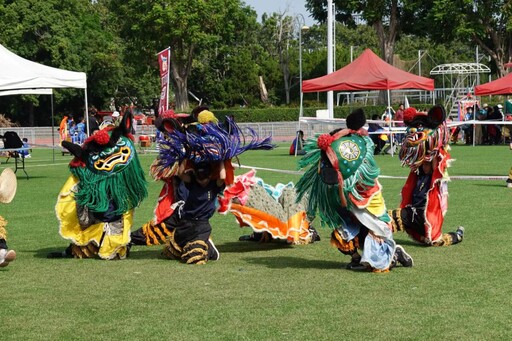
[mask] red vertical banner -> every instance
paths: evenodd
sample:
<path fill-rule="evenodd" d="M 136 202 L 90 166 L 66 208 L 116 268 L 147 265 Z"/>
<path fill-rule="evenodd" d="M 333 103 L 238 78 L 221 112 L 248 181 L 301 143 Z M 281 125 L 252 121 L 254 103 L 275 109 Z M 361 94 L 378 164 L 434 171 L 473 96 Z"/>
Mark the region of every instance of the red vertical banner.
<path fill-rule="evenodd" d="M 169 72 L 170 52 L 170 48 L 168 48 L 158 53 L 158 59 L 160 71 L 161 85 L 161 92 L 158 111 L 159 111 L 159 115 L 163 114 L 164 112 L 168 110 L 168 104 Z"/>

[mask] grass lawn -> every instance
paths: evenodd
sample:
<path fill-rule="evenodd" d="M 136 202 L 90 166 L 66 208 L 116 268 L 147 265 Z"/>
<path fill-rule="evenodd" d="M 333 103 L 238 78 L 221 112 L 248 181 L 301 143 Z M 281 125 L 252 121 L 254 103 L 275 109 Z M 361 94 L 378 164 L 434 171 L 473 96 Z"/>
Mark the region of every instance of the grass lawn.
<path fill-rule="evenodd" d="M 352 272 L 343 268 L 350 260 L 329 245 L 330 230 L 316 225 L 323 240 L 312 245 L 290 246 L 278 243 L 260 244 L 237 241 L 240 235 L 249 233 L 248 228 L 240 229 L 232 215 L 212 217 L 213 238 L 221 254 L 220 260 L 201 266 L 186 265 L 160 258 L 161 247 L 134 247 L 129 258 L 122 261 L 46 259 L 47 252 L 64 249 L 68 243 L 59 236 L 54 209 L 58 192 L 69 175 L 67 165 L 71 156 L 62 156 L 58 150 L 52 163 L 51 150 L 35 149 L 26 163 L 29 181 L 18 171 L 18 193 L 11 204 L 1 206 L 0 214 L 8 220 L 8 245 L 17 251 L 17 260 L 1 270 L 0 335 L 7 340 L 341 340 L 512 340 L 511 280 L 510 269 L 512 233 L 511 212 L 512 192 L 502 180 L 453 180 L 450 184 L 449 208 L 445 221 L 445 232 L 452 231 L 460 224 L 466 227 L 464 243 L 444 248 L 428 248 L 415 244 L 402 232 L 394 237 L 415 258 L 414 268 L 397 268 L 387 274 Z M 450 169 L 450 175 L 473 175 L 506 176 L 512 163 L 512 153 L 507 146 L 454 146 L 451 154 L 456 160 Z M 276 150 L 248 152 L 239 158 L 242 165 L 296 171 L 297 158 L 288 155 L 288 145 L 280 145 Z M 134 229 L 151 218 L 161 184 L 149 178 L 149 197 L 135 212 Z M 405 177 L 409 170 L 401 167 L 397 156 L 376 156 L 382 175 Z M 382 178 L 387 208 L 397 207 L 403 179 Z M 299 175 L 260 170 L 256 173 L 269 184 L 297 182 Z M 154 154 L 140 154 L 143 165 L 148 170 Z M 0 171 L 7 166 L 14 168 L 12 159 L 7 165 L 2 161 Z"/>

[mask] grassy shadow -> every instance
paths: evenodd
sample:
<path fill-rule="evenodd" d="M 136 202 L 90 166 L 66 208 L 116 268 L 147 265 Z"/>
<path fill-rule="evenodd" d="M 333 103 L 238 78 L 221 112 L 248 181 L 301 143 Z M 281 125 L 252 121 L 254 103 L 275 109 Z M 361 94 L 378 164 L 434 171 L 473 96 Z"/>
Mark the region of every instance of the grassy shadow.
<path fill-rule="evenodd" d="M 240 253 L 249 252 L 264 251 L 282 249 L 291 249 L 293 246 L 284 242 L 277 242 L 263 243 L 247 241 L 241 241 L 237 242 L 232 242 L 224 243 L 216 245 L 216 246 L 220 253 Z"/>
<path fill-rule="evenodd" d="M 277 269 L 293 268 L 298 269 L 324 269 L 328 270 L 337 269 L 344 269 L 348 263 L 334 261 L 315 259 L 309 259 L 294 257 L 277 257 L 247 257 L 242 259 L 249 263 L 254 264 L 262 265 L 268 268 Z"/>

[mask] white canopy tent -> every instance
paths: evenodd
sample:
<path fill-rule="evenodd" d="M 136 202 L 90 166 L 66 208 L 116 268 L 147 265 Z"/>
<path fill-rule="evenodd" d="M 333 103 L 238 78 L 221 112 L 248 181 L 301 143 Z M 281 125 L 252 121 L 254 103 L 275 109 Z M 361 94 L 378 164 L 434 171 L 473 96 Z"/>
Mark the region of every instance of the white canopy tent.
<path fill-rule="evenodd" d="M 87 89 L 86 74 L 82 72 L 75 72 L 51 67 L 27 60 L 17 55 L 0 45 L 0 91 L 24 89 L 37 89 L 46 88 L 50 89 L 57 88 L 76 88 Z"/>
<path fill-rule="evenodd" d="M 52 95 L 52 126 L 53 128 L 53 94 L 52 89 L 57 88 L 75 88 L 84 89 L 85 106 L 85 110 L 84 114 L 87 122 L 87 130 L 89 130 L 87 87 L 86 74 L 82 72 L 69 71 L 44 65 L 22 58 L 9 50 L 0 44 L 0 96 L 27 94 L 47 94 Z M 54 135 L 52 128 L 52 139 Z M 54 140 L 52 145 L 56 146 Z"/>

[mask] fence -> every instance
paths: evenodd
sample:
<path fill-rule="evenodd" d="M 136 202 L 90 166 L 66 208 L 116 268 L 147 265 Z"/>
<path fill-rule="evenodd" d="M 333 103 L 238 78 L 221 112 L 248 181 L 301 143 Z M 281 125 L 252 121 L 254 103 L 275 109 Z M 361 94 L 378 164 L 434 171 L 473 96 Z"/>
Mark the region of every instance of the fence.
<path fill-rule="evenodd" d="M 290 122 L 247 123 L 240 123 L 238 124 L 242 129 L 251 128 L 261 137 L 272 135 L 274 142 L 291 142 L 295 137 L 297 131 L 300 130 L 304 131 L 304 136 L 307 138 L 317 133 L 325 133 L 337 128 L 341 128 L 345 127 L 344 121 L 326 121 L 304 120 L 301 122 L 296 121 Z M 54 135 L 52 139 L 52 127 L 14 127 L 12 128 L 0 128 L 0 134 L 4 134 L 7 131 L 16 131 L 21 138 L 26 137 L 31 145 L 48 146 L 59 145 L 59 135 L 56 127 L 53 128 Z M 511 121 L 498 122 L 494 121 L 471 121 L 467 122 L 453 122 L 450 126 L 465 124 L 485 124 L 483 125 L 491 124 L 511 127 L 512 123 Z M 156 128 L 151 125 L 139 125 L 137 128 L 136 140 L 141 135 L 155 136 L 156 132 Z"/>
<path fill-rule="evenodd" d="M 337 123 L 307 122 L 295 122 L 279 122 L 257 123 L 240 123 L 238 124 L 242 130 L 249 128 L 253 129 L 260 137 L 264 137 L 272 135 L 274 142 L 291 142 L 295 137 L 297 130 L 303 130 L 306 138 L 312 135 L 312 134 L 326 132 L 341 126 Z M 0 128 L 0 134 L 2 135 L 7 131 L 15 131 L 22 138 L 27 138 L 31 146 L 58 146 L 60 141 L 57 127 L 53 127 L 53 138 L 52 135 L 52 127 L 10 127 L 8 128 Z M 140 135 L 145 135 L 154 136 L 156 133 L 156 128 L 152 125 L 137 125 L 136 141 Z"/>

